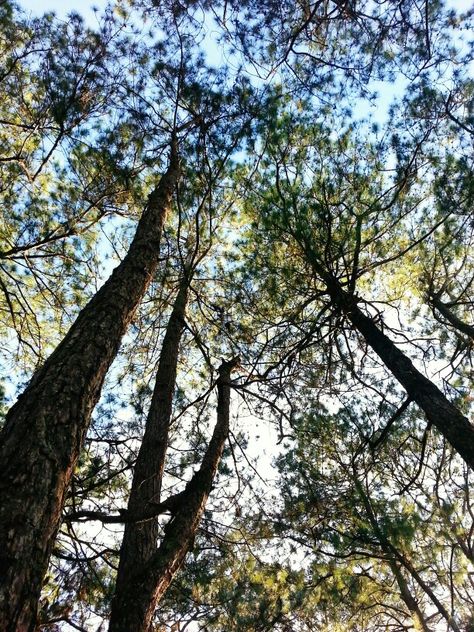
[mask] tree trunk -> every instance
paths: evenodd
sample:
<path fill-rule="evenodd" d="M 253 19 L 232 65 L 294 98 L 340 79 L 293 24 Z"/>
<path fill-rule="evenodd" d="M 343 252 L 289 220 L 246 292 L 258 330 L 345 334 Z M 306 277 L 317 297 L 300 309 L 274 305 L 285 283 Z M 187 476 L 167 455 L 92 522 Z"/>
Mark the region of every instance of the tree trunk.
<path fill-rule="evenodd" d="M 457 317 L 455 313 L 444 303 L 440 299 L 437 295 L 429 296 L 429 301 L 435 311 L 438 311 L 441 316 L 454 328 L 467 336 L 472 340 L 474 340 L 474 326 L 470 325 Z"/>
<path fill-rule="evenodd" d="M 455 632 L 461 632 L 461 630 L 454 619 L 439 600 L 436 596 L 429 584 L 424 581 L 409 560 L 401 553 L 391 545 L 393 552 L 400 562 L 405 568 L 430 599 L 448 624 L 448 629 L 451 629 Z"/>
<path fill-rule="evenodd" d="M 402 599 L 410 612 L 413 622 L 415 630 L 421 630 L 424 632 L 431 632 L 431 631 L 426 622 L 415 598 L 411 592 L 407 582 L 401 571 L 399 565 L 391 558 L 389 562 L 390 567 L 399 587 Z"/>
<path fill-rule="evenodd" d="M 121 619 L 118 619 L 118 612 L 113 613 L 109 628 L 110 632 L 149 632 L 156 606 L 164 595 L 175 575 L 182 565 L 187 553 L 192 546 L 197 529 L 205 507 L 222 454 L 229 430 L 230 388 L 230 373 L 237 363 L 237 359 L 221 364 L 217 383 L 218 393 L 217 420 L 212 437 L 198 471 L 178 496 L 179 502 L 164 530 L 164 535 L 160 545 L 144 565 L 137 567 L 124 595 L 120 611 Z"/>
<path fill-rule="evenodd" d="M 163 343 L 151 404 L 146 423 L 145 431 L 136 463 L 128 505 L 128 511 L 132 514 L 142 513 L 160 502 L 161 488 L 172 409 L 172 399 L 175 387 L 179 348 L 184 324 L 189 282 L 186 274 L 182 281 L 167 328 Z M 127 597 L 135 575 L 148 561 L 155 552 L 159 535 L 158 517 L 143 522 L 126 524 L 120 552 L 119 566 L 111 613 L 110 630 L 123 630 L 123 621 L 127 619 L 142 621 L 145 615 L 141 610 L 142 602 L 130 604 Z M 130 613 L 130 608 L 138 612 Z"/>
<path fill-rule="evenodd" d="M 99 398 L 105 375 L 118 350 L 123 335 L 158 265 L 161 231 L 179 173 L 179 163 L 176 145 L 173 141 L 169 167 L 150 196 L 127 255 L 100 290 L 82 310 L 66 336 L 42 367 L 36 372 L 27 388 L 9 412 L 1 437 L 0 462 L 0 630 L 7 632 L 26 632 L 34 628 L 38 600 L 51 551 L 58 529 L 66 491 L 89 423 L 92 411 Z"/>
<path fill-rule="evenodd" d="M 361 483 L 354 469 L 353 476 L 355 488 L 363 504 L 369 522 L 382 550 L 387 557 L 387 561 L 398 585 L 400 592 L 400 596 L 407 607 L 411 616 L 416 630 L 421 630 L 424 632 L 431 632 L 419 607 L 417 601 L 411 592 L 407 582 L 401 571 L 399 564 L 395 561 L 393 553 L 394 548 L 388 540 L 380 527 L 369 497 L 365 492 Z"/>
<path fill-rule="evenodd" d="M 410 359 L 381 331 L 370 317 L 366 316 L 356 304 L 355 298 L 346 295 L 344 310 L 349 320 L 364 338 L 369 346 L 374 350 L 394 376 L 402 385 L 408 394 L 420 407 L 424 412 L 427 418 L 449 442 L 471 468 L 474 469 L 474 427 L 469 421 L 445 396 L 440 389 L 415 368 Z"/>
<path fill-rule="evenodd" d="M 474 427 L 469 421 L 446 397 L 437 386 L 416 369 L 411 361 L 378 327 L 370 317 L 364 314 L 357 304 L 357 299 L 351 294 L 343 290 L 340 284 L 331 274 L 326 271 L 310 248 L 306 248 L 305 252 L 315 272 L 325 284 L 332 301 L 347 317 L 354 327 L 363 337 L 367 343 L 377 354 L 396 379 L 400 382 L 412 400 L 416 402 L 423 411 L 428 419 L 447 440 L 466 462 L 470 468 L 474 470 Z"/>

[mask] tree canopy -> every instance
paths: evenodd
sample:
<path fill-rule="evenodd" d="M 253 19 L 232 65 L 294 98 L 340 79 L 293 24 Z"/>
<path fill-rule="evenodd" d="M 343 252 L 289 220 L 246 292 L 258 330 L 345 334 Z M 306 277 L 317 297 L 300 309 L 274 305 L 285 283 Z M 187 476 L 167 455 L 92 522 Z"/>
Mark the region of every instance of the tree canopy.
<path fill-rule="evenodd" d="M 472 12 L 438 0 L 282 1 L 115 0 L 87 22 L 76 11 L 61 19 L 50 12 L 36 18 L 10 0 L 0 5 L 0 324 L 2 371 L 0 386 L 0 580 L 0 627 L 10 632 L 108 629 L 112 632 L 193 631 L 473 631 L 474 513 L 471 487 L 474 453 L 472 378 L 474 264 L 473 175 L 474 103 Z"/>

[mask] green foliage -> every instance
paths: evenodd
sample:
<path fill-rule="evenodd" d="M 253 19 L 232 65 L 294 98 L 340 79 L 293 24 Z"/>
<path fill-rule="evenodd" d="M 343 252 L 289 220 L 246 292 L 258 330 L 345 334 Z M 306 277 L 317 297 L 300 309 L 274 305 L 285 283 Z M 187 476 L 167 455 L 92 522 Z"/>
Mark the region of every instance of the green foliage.
<path fill-rule="evenodd" d="M 436 629 L 453 616 L 460 627 L 472 628 L 470 575 L 473 561 L 471 474 L 411 401 L 405 404 L 401 387 L 360 335 L 334 295 L 335 284 L 466 414 L 472 413 L 471 337 L 440 310 L 440 301 L 459 321 L 472 326 L 473 165 L 472 158 L 473 105 L 471 15 L 447 10 L 441 2 L 280 2 L 218 2 L 125 0 L 106 10 L 90 28 L 76 12 L 61 21 L 51 14 L 31 19 L 9 0 L 0 5 L 0 331 L 6 376 L 15 369 L 14 388 L 41 364 L 128 249 L 137 222 L 168 163 L 170 142 L 177 139 L 181 173 L 165 228 L 160 266 L 133 320 L 109 375 L 67 497 L 66 513 L 83 509 L 115 513 L 124 508 L 151 398 L 166 325 L 182 278 L 191 275 L 190 298 L 181 346 L 163 488 L 167 495 L 180 491 L 201 463 L 215 420 L 215 379 L 222 358 L 241 356 L 232 391 L 232 430 L 192 553 L 155 615 L 156 630 L 188 629 L 260 632 Z M 64 521 L 41 602 L 41 626 L 54 631 L 69 623 L 84 630 L 109 616 L 122 529 Z M 275 465 L 266 465 L 260 434 L 268 431 Z M 0 423 L 7 403 L 3 386 L 0 390 Z M 389 105 L 388 86 L 398 93 Z"/>

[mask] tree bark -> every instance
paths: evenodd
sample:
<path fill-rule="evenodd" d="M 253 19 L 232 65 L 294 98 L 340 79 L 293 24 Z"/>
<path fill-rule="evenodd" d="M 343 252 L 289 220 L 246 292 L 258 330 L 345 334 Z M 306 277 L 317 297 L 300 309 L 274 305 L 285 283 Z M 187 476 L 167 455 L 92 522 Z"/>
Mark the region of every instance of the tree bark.
<path fill-rule="evenodd" d="M 431 630 L 428 626 L 415 598 L 412 593 L 404 576 L 398 564 L 391 558 L 389 562 L 390 567 L 399 587 L 401 597 L 410 612 L 413 622 L 415 630 L 421 630 L 424 632 L 431 632 Z"/>
<path fill-rule="evenodd" d="M 385 365 L 405 389 L 410 398 L 418 404 L 428 419 L 447 440 L 466 462 L 470 468 L 474 470 L 474 427 L 469 421 L 446 397 L 439 388 L 415 368 L 411 360 L 382 332 L 371 318 L 363 313 L 357 303 L 356 297 L 344 290 L 338 281 L 324 268 L 310 247 L 306 247 L 305 251 L 314 271 L 325 284 L 333 304 L 345 314 L 355 329 L 362 335 L 366 342 L 377 354 Z"/>
<path fill-rule="evenodd" d="M 118 350 L 123 335 L 152 278 L 159 261 L 159 248 L 162 228 L 179 174 L 179 162 L 176 144 L 173 140 L 169 166 L 148 201 L 127 255 L 100 290 L 83 309 L 63 340 L 41 368 L 36 372 L 27 388 L 8 413 L 0 444 L 0 580 L 0 629 L 6 632 L 26 632 L 34 629 L 37 605 L 49 558 L 59 525 L 66 491 L 83 442 L 93 409 L 99 398 L 105 375 Z"/>
<path fill-rule="evenodd" d="M 110 623 L 109 632 L 149 632 L 156 607 L 183 563 L 187 553 L 192 546 L 197 529 L 205 507 L 222 454 L 229 430 L 230 400 L 230 373 L 239 360 L 235 359 L 221 365 L 217 383 L 218 393 L 217 420 L 214 431 L 199 469 L 179 495 L 180 502 L 164 529 L 164 535 L 160 545 L 143 566 L 137 567 L 123 596 L 119 620 L 117 610 L 113 613 Z"/>
<path fill-rule="evenodd" d="M 429 296 L 429 300 L 436 316 L 436 310 L 444 319 L 444 320 L 457 330 L 467 336 L 472 340 L 474 340 L 474 326 L 470 325 L 459 318 L 456 315 L 436 294 Z"/>
<path fill-rule="evenodd" d="M 448 624 L 448 629 L 451 629 L 455 632 L 461 632 L 461 630 L 454 619 L 439 600 L 436 596 L 429 584 L 424 581 L 409 560 L 401 553 L 391 545 L 391 547 L 396 557 L 426 594 L 436 607 Z"/>
<path fill-rule="evenodd" d="M 355 298 L 346 295 L 348 299 L 344 310 L 349 320 L 364 338 L 369 346 L 376 352 L 386 366 L 405 389 L 407 393 L 420 407 L 424 412 L 427 418 L 447 440 L 466 462 L 470 468 L 474 470 L 474 427 L 469 421 L 446 397 L 439 388 L 414 367 L 410 359 L 381 331 L 370 317 L 364 314 L 356 304 Z"/>
<path fill-rule="evenodd" d="M 145 431 L 136 462 L 127 510 L 132 514 L 143 513 L 160 503 L 162 479 L 168 442 L 169 429 L 172 411 L 172 399 L 175 387 L 179 348 L 183 330 L 188 293 L 189 279 L 186 274 L 182 280 L 168 324 L 163 342 L 150 409 L 146 421 Z M 120 552 L 119 566 L 111 612 L 110 630 L 123 629 L 123 621 L 127 619 L 143 620 L 145 613 L 141 611 L 142 603 L 137 601 L 131 605 L 128 600 L 128 593 L 136 572 L 144 566 L 155 552 L 159 535 L 159 522 L 157 517 L 143 522 L 126 524 Z M 136 613 L 129 612 L 131 607 Z"/>

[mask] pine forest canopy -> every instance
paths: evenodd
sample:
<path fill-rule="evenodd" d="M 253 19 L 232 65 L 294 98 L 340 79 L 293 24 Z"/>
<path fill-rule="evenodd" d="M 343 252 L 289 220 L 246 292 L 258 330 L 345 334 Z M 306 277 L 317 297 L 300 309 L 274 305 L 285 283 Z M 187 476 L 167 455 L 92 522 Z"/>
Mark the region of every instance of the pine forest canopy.
<path fill-rule="evenodd" d="M 2 374 L 0 380 L 0 629 L 8 632 L 109 630 L 113 632 L 190 631 L 474 631 L 473 379 L 474 303 L 474 142 L 473 11 L 434 0 L 261 0 L 121 0 L 91 12 L 86 22 L 78 12 L 34 14 L 11 0 L 0 2 L 0 322 Z"/>

